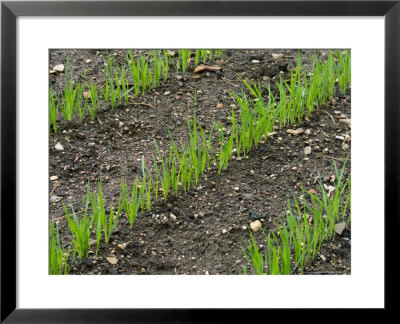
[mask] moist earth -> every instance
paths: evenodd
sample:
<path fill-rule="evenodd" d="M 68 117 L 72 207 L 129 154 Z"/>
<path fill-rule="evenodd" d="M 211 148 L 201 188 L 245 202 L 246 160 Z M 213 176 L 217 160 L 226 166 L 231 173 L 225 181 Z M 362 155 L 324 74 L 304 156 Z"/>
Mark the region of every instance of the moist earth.
<path fill-rule="evenodd" d="M 131 229 L 126 216 L 122 215 L 108 245 L 101 243 L 97 257 L 95 243 L 89 252 L 89 257 L 83 260 L 76 258 L 70 274 L 166 274 L 201 274 L 218 275 L 243 274 L 243 266 L 249 275 L 253 272 L 241 251 L 249 245 L 250 223 L 259 219 L 265 232 L 277 231 L 276 222 L 284 216 L 288 198 L 302 196 L 301 185 L 307 190 L 319 190 L 318 175 L 326 185 L 332 185 L 331 176 L 335 174 L 334 163 L 341 169 L 344 159 L 350 154 L 351 128 L 342 120 L 351 118 L 351 104 L 350 89 L 344 96 L 336 89 L 333 98 L 301 123 L 280 129 L 276 126 L 272 136 L 252 149 L 247 159 L 233 156 L 226 170 L 219 175 L 215 167 L 208 171 L 196 187 L 186 192 L 182 191 L 165 201 L 153 202 L 151 212 L 139 212 Z M 290 68 L 296 65 L 299 52 L 306 67 L 311 70 L 311 54 L 326 58 L 328 50 L 242 50 L 226 49 L 219 60 L 206 63 L 223 67 L 220 71 L 195 74 L 193 65 L 184 73 L 175 71 L 171 64 L 168 81 L 136 98 L 132 96 L 127 104 L 117 106 L 112 112 L 103 101 L 102 108 L 93 122 L 87 115 L 81 123 L 78 117 L 70 123 L 58 117 L 59 131 L 49 135 L 49 177 L 56 176 L 57 180 L 49 182 L 49 221 L 58 221 L 64 244 L 69 245 L 72 238 L 66 220 L 62 203 L 73 207 L 78 215 L 83 211 L 82 199 L 89 183 L 91 190 L 96 190 L 98 180 L 102 177 L 103 191 L 107 207 L 116 207 L 121 190 L 121 180 L 132 186 L 136 176 L 141 176 L 141 159 L 153 161 L 155 138 L 161 152 L 168 153 L 170 143 L 169 130 L 177 144 L 188 141 L 187 116 L 192 114 L 195 105 L 197 121 L 208 133 L 214 121 L 228 129 L 232 127 L 228 117 L 233 109 L 237 117 L 240 109 L 230 92 L 248 91 L 240 80 L 260 82 L 267 96 L 266 86 L 270 85 L 274 95 L 278 92 L 275 83 L 281 78 L 290 79 Z M 72 79 L 105 84 L 104 59 L 109 53 L 122 65 L 127 49 L 51 49 L 49 53 L 49 70 L 58 64 L 66 65 L 68 56 L 71 67 L 68 74 Z M 306 265 L 304 274 L 351 274 L 351 222 L 342 233 L 324 242 L 317 257 Z M 63 90 L 65 79 L 64 73 L 50 73 L 49 78 L 50 84 L 57 93 Z M 253 233 L 261 251 L 265 251 L 265 237 L 261 230 Z M 302 128 L 304 132 L 295 137 L 286 130 Z M 133 50 L 134 54 L 146 55 L 149 50 Z M 346 166 L 345 176 L 350 173 L 351 164 L 350 158 Z M 114 257 L 119 261 L 113 266 L 106 257 Z M 311 146 L 311 154 L 305 155 L 306 146 Z M 55 148 L 58 142 L 65 148 L 61 151 Z M 283 54 L 277 58 L 271 54 Z"/>

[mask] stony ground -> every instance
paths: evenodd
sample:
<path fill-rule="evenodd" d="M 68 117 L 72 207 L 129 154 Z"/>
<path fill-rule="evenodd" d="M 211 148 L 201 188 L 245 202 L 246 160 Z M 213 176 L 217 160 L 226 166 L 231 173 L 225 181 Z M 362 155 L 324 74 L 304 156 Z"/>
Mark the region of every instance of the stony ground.
<path fill-rule="evenodd" d="M 277 127 L 271 137 L 252 150 L 248 158 L 233 158 L 226 171 L 219 175 L 214 167 L 202 180 L 197 187 L 165 202 L 154 202 L 151 212 L 139 213 L 131 229 L 126 218 L 122 216 L 109 244 L 101 245 L 97 257 L 94 246 L 86 260 L 75 260 L 71 274 L 243 274 L 243 266 L 252 274 L 241 249 L 249 243 L 249 225 L 258 219 L 264 231 L 276 230 L 275 222 L 284 215 L 288 196 L 301 196 L 300 185 L 307 190 L 318 190 L 318 173 L 326 185 L 332 185 L 333 163 L 340 167 L 351 149 L 351 130 L 347 122 L 351 117 L 351 99 L 349 89 L 346 96 L 335 94 L 334 98 L 302 123 L 281 129 Z M 233 108 L 238 115 L 239 109 L 230 92 L 240 92 L 243 86 L 239 79 L 260 81 L 263 86 L 270 84 L 273 92 L 277 90 L 274 84 L 280 77 L 288 78 L 290 69 L 297 62 L 297 50 L 225 50 L 221 59 L 211 63 L 223 67 L 220 71 L 195 74 L 192 67 L 183 74 L 172 71 L 167 82 L 138 98 L 132 97 L 127 105 L 121 105 L 112 112 L 102 102 L 102 110 L 93 123 L 88 117 L 81 123 L 78 119 L 68 123 L 59 118 L 60 130 L 49 135 L 49 167 L 50 221 L 59 220 L 65 243 L 72 240 L 66 221 L 62 203 L 73 206 L 76 211 L 82 211 L 82 198 L 85 194 L 88 180 L 92 189 L 96 188 L 98 179 L 103 178 L 103 190 L 108 207 L 117 205 L 122 179 L 132 186 L 135 177 L 140 175 L 142 155 L 150 162 L 155 152 L 152 140 L 156 139 L 162 152 L 168 151 L 170 141 L 168 128 L 177 143 L 187 141 L 188 135 L 186 119 L 194 102 L 194 92 L 197 98 L 196 113 L 199 124 L 208 132 L 213 122 L 222 122 L 227 130 L 232 126 L 227 116 Z M 107 53 L 114 55 L 117 61 L 123 62 L 126 50 L 56 50 L 49 51 L 49 70 L 58 64 L 66 64 L 68 55 L 71 65 L 70 75 L 74 78 L 101 83 L 105 79 L 103 60 Z M 316 259 L 307 265 L 305 274 L 351 274 L 351 224 L 331 241 L 326 241 Z M 57 92 L 63 89 L 65 74 L 58 72 L 49 74 L 50 83 Z M 300 50 L 303 61 L 309 67 L 311 50 Z M 264 235 L 259 231 L 254 235 L 262 250 L 265 245 Z M 328 51 L 318 50 L 318 56 L 323 57 Z M 346 175 L 350 172 L 351 158 L 346 168 Z M 56 148 L 57 143 L 63 147 L 62 151 Z M 299 134 L 291 132 L 301 127 Z M 146 54 L 146 49 L 136 53 Z"/>

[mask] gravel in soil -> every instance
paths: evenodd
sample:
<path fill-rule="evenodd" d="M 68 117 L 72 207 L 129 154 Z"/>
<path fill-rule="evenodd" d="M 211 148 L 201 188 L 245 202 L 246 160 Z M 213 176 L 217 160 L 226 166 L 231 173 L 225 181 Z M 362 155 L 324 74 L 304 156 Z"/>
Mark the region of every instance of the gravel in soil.
<path fill-rule="evenodd" d="M 300 184 L 307 190 L 318 190 L 318 173 L 327 185 L 332 185 L 330 176 L 334 175 L 333 161 L 340 167 L 351 149 L 351 128 L 344 120 L 351 119 L 351 99 L 349 90 L 345 97 L 336 92 L 333 99 L 301 123 L 280 129 L 276 127 L 272 136 L 252 150 L 247 158 L 232 158 L 226 171 L 219 176 L 215 168 L 211 169 L 195 188 L 171 198 L 166 202 L 154 202 L 151 212 L 139 213 L 131 229 L 126 217 L 122 216 L 109 244 L 100 244 L 99 254 L 95 255 L 95 244 L 85 260 L 76 259 L 71 274 L 211 274 L 242 274 L 245 266 L 248 273 L 253 273 L 245 260 L 241 248 L 248 245 L 250 224 L 258 219 L 264 231 L 276 230 L 275 222 L 284 215 L 288 197 L 301 195 Z M 79 119 L 68 122 L 59 119 L 60 130 L 49 135 L 49 199 L 50 221 L 58 220 L 65 242 L 71 242 L 71 235 L 66 222 L 62 203 L 73 206 L 76 211 L 82 211 L 82 198 L 85 194 L 88 180 L 93 191 L 102 177 L 103 191 L 108 208 L 117 204 L 121 179 L 132 185 L 136 176 L 140 176 L 142 155 L 151 162 L 154 151 L 153 139 L 157 140 L 161 152 L 168 152 L 170 140 L 168 128 L 177 144 L 187 141 L 188 135 L 186 119 L 194 104 L 194 92 L 197 98 L 196 115 L 199 123 L 208 133 L 213 121 L 222 123 L 227 130 L 231 127 L 227 114 L 233 109 L 237 115 L 240 110 L 229 91 L 240 92 L 243 86 L 239 79 L 260 81 L 264 87 L 271 83 L 271 90 L 277 92 L 274 84 L 280 77 L 289 78 L 290 68 L 297 63 L 297 50 L 225 50 L 221 59 L 211 63 L 223 67 L 220 71 L 195 74 L 192 66 L 184 74 L 171 71 L 167 82 L 138 98 L 131 97 L 127 105 L 120 105 L 112 112 L 104 103 L 94 122 L 87 116 L 82 123 Z M 66 65 L 68 55 L 71 64 L 70 77 L 100 83 L 104 80 L 104 59 L 109 52 L 122 64 L 126 50 L 73 50 L 55 49 L 49 51 L 49 70 L 60 63 Z M 316 259 L 305 267 L 305 274 L 351 274 L 351 223 L 340 235 L 336 235 L 332 241 L 325 241 Z M 57 72 L 49 75 L 51 85 L 57 92 L 63 89 L 65 74 Z M 262 251 L 265 246 L 264 236 L 260 230 L 253 233 Z M 300 50 L 303 61 L 309 69 L 311 50 Z M 327 55 L 327 51 L 318 49 L 317 54 L 321 57 Z M 346 174 L 350 173 L 351 163 L 350 159 L 346 167 Z M 146 54 L 146 49 L 135 53 Z"/>

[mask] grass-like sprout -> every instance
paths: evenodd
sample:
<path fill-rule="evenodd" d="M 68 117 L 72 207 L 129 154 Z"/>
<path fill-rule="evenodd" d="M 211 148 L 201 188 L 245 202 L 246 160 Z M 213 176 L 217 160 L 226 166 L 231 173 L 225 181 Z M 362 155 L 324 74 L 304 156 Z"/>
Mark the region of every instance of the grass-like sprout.
<path fill-rule="evenodd" d="M 57 117 L 59 108 L 58 97 L 52 88 L 51 86 L 49 89 L 49 130 L 55 132 L 57 132 L 58 128 L 57 121 Z"/>
<path fill-rule="evenodd" d="M 92 106 L 88 106 L 88 110 L 90 117 L 92 121 L 95 119 L 96 112 L 100 109 L 100 104 L 98 96 L 98 91 L 96 85 L 91 82 L 89 86 L 89 91 L 88 91 Z"/>
<path fill-rule="evenodd" d="M 89 219 L 88 213 L 89 197 L 89 190 L 84 199 L 85 204 L 85 208 L 83 217 L 79 220 L 74 210 L 71 205 L 72 214 L 72 218 L 70 215 L 64 203 L 63 202 L 63 207 L 65 212 L 68 224 L 72 234 L 72 239 L 74 246 L 74 251 L 78 253 L 78 255 L 81 259 L 88 256 L 88 252 L 89 248 L 90 238 L 92 223 Z"/>
<path fill-rule="evenodd" d="M 64 91 L 64 95 L 60 109 L 65 119 L 65 120 L 70 121 L 72 120 L 76 110 L 77 104 L 77 97 L 78 99 L 77 93 L 80 88 L 80 84 L 79 83 L 75 86 L 74 87 L 74 82 L 71 78 L 68 83 L 67 80 L 65 86 Z M 67 76 L 67 71 L 66 74 Z"/>
<path fill-rule="evenodd" d="M 96 231 L 97 245 L 97 252 L 101 235 L 101 228 L 103 232 L 106 244 L 108 244 L 112 233 L 117 225 L 120 214 L 123 207 L 123 195 L 121 194 L 118 201 L 118 206 L 117 211 L 115 214 L 112 206 L 110 209 L 110 213 L 108 217 L 106 213 L 104 199 L 103 200 L 102 184 L 101 179 L 98 183 L 98 191 L 97 196 L 93 193 L 91 199 L 92 205 L 93 217 L 97 223 Z"/>
<path fill-rule="evenodd" d="M 69 259 L 71 251 L 71 246 L 66 250 L 64 247 L 62 238 L 59 233 L 59 228 L 57 223 L 50 222 L 49 227 L 49 234 L 50 238 L 49 243 L 49 275 L 65 275 L 69 273 L 71 269 L 71 265 L 73 264 L 75 257 L 75 250 L 71 260 L 69 264 Z"/>
<path fill-rule="evenodd" d="M 129 53 L 129 60 L 127 55 L 126 59 L 128 63 L 129 62 L 130 63 L 129 66 L 130 75 L 134 85 L 135 95 L 136 96 L 140 93 L 141 85 L 140 71 L 140 67 L 138 66 L 139 62 L 136 63 L 135 59 L 133 56 L 132 52 L 129 49 L 128 55 Z"/>
<path fill-rule="evenodd" d="M 218 174 L 221 174 L 221 171 L 226 169 L 228 165 L 229 160 L 232 154 L 233 146 L 233 141 L 235 136 L 234 131 L 235 130 L 231 131 L 229 138 L 226 142 L 225 137 L 225 135 L 223 127 L 221 123 L 220 122 L 217 126 L 214 122 L 214 126 L 218 132 L 220 149 L 217 155 L 218 155 L 218 161 L 213 161 L 216 165 L 218 170 Z"/>
<path fill-rule="evenodd" d="M 242 251 L 244 255 L 244 256 L 248 263 L 253 265 L 254 272 L 258 275 L 263 275 L 265 270 L 264 267 L 265 263 L 264 262 L 265 259 L 263 255 L 259 250 L 256 242 L 253 235 L 250 231 L 251 244 L 245 250 L 242 246 Z M 243 269 L 245 275 L 246 273 L 246 267 L 244 265 Z"/>
<path fill-rule="evenodd" d="M 88 107 L 88 101 L 89 99 L 87 95 L 86 98 L 83 94 L 85 86 L 86 85 L 80 84 L 78 84 L 77 100 L 77 104 L 78 112 L 81 122 L 82 122 L 86 111 Z"/>
<path fill-rule="evenodd" d="M 134 185 L 133 183 L 131 194 L 129 194 L 127 186 L 124 182 L 121 183 L 123 199 L 123 202 L 125 213 L 127 217 L 131 228 L 137 215 L 142 197 L 140 195 L 138 189 L 138 177 L 136 177 L 135 180 Z"/>
<path fill-rule="evenodd" d="M 341 93 L 345 95 L 348 85 L 351 81 L 351 64 L 350 51 L 346 50 L 344 54 L 339 50 L 335 52 L 338 64 L 335 70 L 336 70 L 336 76 L 338 80 L 340 88 Z"/>

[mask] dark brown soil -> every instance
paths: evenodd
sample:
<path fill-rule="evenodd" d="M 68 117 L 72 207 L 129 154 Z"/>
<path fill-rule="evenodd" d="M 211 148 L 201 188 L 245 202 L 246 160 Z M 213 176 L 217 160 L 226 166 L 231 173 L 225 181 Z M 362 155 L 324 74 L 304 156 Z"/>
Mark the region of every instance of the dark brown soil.
<path fill-rule="evenodd" d="M 151 212 L 139 213 L 131 229 L 125 215 L 120 218 L 118 226 L 108 245 L 101 244 L 99 252 L 95 257 L 95 245 L 85 261 L 76 259 L 71 274 L 243 274 L 243 265 L 252 273 L 240 249 L 249 243 L 249 223 L 260 219 L 264 231 L 276 230 L 275 222 L 284 215 L 288 197 L 301 195 L 300 184 L 307 190 L 320 188 L 316 181 L 319 173 L 327 185 L 334 173 L 333 162 L 340 168 L 351 147 L 343 147 L 345 141 L 334 138 L 351 134 L 350 129 L 338 120 L 351 117 L 350 91 L 342 97 L 337 90 L 333 100 L 302 123 L 288 128 L 302 128 L 307 132 L 295 137 L 287 133 L 287 128 L 277 129 L 269 139 L 252 150 L 247 159 L 233 159 L 225 172 L 218 176 L 215 167 L 202 179 L 197 187 L 188 192 L 180 191 L 179 196 L 166 202 L 160 201 L 153 203 Z M 60 130 L 49 135 L 49 175 L 58 177 L 57 181 L 49 181 L 50 196 L 61 197 L 60 201 L 49 204 L 50 220 L 59 220 L 65 243 L 71 242 L 71 235 L 65 219 L 62 202 L 78 211 L 82 211 L 82 200 L 89 179 L 92 190 L 96 189 L 98 179 L 102 176 L 104 193 L 108 208 L 117 204 L 122 179 L 132 186 L 135 177 L 140 175 L 142 155 L 150 162 L 155 151 L 152 139 L 157 139 L 161 151 L 167 152 L 169 147 L 168 128 L 176 142 L 187 141 L 188 135 L 186 120 L 188 113 L 193 106 L 193 94 L 197 91 L 197 118 L 201 126 L 208 131 L 213 121 L 222 123 L 228 130 L 231 126 L 227 115 L 233 108 L 238 116 L 239 108 L 229 92 L 240 92 L 243 87 L 240 78 L 260 82 L 264 86 L 270 83 L 276 94 L 276 89 L 273 85 L 281 77 L 288 78 L 290 67 L 297 63 L 297 50 L 225 50 L 222 59 L 212 63 L 222 67 L 221 73 L 207 72 L 194 79 L 193 67 L 184 73 L 174 73 L 172 65 L 168 82 L 137 98 L 131 97 L 129 104 L 119 106 L 112 112 L 102 103 L 103 109 L 92 123 L 88 115 L 82 124 L 79 119 L 69 123 L 59 119 Z M 351 230 L 350 226 L 331 241 L 325 241 L 317 258 L 306 266 L 305 274 L 351 274 Z M 58 64 L 66 65 L 67 55 L 70 59 L 72 78 L 104 82 L 103 58 L 107 56 L 107 50 L 55 50 L 49 52 L 49 69 Z M 65 75 L 58 73 L 50 75 L 50 83 L 56 91 L 62 91 Z M 108 50 L 121 63 L 127 50 Z M 301 50 L 303 62 L 309 65 L 311 50 Z M 254 236 L 261 247 L 265 242 L 263 234 L 259 230 Z M 114 255 L 119 261 L 113 266 L 105 259 Z M 304 156 L 304 146 L 312 146 L 312 155 Z M 271 53 L 283 53 L 283 58 L 275 60 Z M 55 150 L 56 143 L 63 144 L 64 151 Z M 320 49 L 318 55 L 323 56 L 328 52 Z M 122 251 L 117 245 L 125 243 L 126 247 Z M 350 159 L 345 172 L 350 173 Z M 251 62 L 258 59 L 258 65 Z M 345 143 L 350 145 L 348 136 Z M 171 220 L 171 214 L 177 217 Z M 216 108 L 222 103 L 223 108 Z"/>

